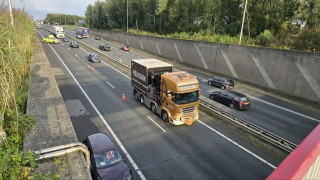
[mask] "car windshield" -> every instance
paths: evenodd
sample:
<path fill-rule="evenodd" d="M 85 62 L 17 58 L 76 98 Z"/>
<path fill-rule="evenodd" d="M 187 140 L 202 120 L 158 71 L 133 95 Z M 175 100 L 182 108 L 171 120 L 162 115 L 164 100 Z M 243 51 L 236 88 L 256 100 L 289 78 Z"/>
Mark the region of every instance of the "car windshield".
<path fill-rule="evenodd" d="M 199 97 L 199 92 L 197 91 L 193 91 L 195 92 L 185 93 L 175 93 L 173 94 L 174 98 L 173 96 L 173 101 L 174 103 L 179 105 L 184 104 L 186 104 L 198 101 Z"/>
<path fill-rule="evenodd" d="M 248 97 L 242 97 L 239 99 L 243 102 L 245 102 L 249 101 L 249 98 Z"/>
<path fill-rule="evenodd" d="M 96 167 L 99 169 L 101 169 L 109 167 L 114 165 L 122 161 L 122 158 L 118 150 L 114 149 L 116 150 L 111 150 L 102 154 L 94 154 L 94 158 L 96 163 Z"/>

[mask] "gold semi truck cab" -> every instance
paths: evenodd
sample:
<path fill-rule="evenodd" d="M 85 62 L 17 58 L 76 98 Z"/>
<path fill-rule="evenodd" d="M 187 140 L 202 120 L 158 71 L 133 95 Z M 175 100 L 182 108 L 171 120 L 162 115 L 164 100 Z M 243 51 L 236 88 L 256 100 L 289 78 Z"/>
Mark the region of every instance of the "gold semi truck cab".
<path fill-rule="evenodd" d="M 162 107 L 162 109 L 166 110 L 168 114 L 168 119 L 171 123 L 175 125 L 186 124 L 191 125 L 195 121 L 199 119 L 199 104 L 200 90 L 198 81 L 196 77 L 184 71 L 179 71 L 181 72 L 176 72 L 164 73 L 161 75 L 160 96 Z"/>

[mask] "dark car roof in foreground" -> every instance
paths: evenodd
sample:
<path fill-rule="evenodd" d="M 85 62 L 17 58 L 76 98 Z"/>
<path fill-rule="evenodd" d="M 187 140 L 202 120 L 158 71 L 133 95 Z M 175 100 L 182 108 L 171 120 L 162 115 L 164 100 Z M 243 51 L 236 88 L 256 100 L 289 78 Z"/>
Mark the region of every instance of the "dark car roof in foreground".
<path fill-rule="evenodd" d="M 98 134 L 95 134 L 88 136 L 88 138 L 90 142 L 94 154 L 99 154 L 107 152 L 107 151 L 116 149 L 116 147 L 111 140 L 106 134 L 100 133 L 96 133 Z"/>
<path fill-rule="evenodd" d="M 228 92 L 231 93 L 240 97 L 248 97 L 246 95 L 239 92 L 233 91 L 234 90 L 230 90 L 226 92 Z"/>

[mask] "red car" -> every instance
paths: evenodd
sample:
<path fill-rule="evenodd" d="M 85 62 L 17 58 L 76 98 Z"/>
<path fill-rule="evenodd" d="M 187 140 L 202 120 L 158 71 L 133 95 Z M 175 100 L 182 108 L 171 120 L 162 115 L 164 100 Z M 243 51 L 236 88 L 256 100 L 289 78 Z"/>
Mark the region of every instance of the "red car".
<path fill-rule="evenodd" d="M 122 45 L 120 49 L 124 51 L 129 51 L 129 45 L 124 45 L 123 47 Z"/>

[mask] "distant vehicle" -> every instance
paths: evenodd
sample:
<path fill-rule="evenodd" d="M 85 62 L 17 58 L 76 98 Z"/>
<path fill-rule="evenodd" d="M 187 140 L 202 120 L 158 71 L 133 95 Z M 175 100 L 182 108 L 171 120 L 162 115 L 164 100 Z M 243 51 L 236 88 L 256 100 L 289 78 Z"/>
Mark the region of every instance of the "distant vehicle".
<path fill-rule="evenodd" d="M 55 39 L 53 35 L 49 35 L 47 38 L 43 38 L 42 41 L 42 42 L 47 43 L 59 44 L 61 42 L 57 39 Z"/>
<path fill-rule="evenodd" d="M 84 37 L 82 35 L 78 34 L 76 36 L 77 39 L 82 39 Z"/>
<path fill-rule="evenodd" d="M 96 36 L 95 39 L 96 40 L 101 40 L 101 37 L 100 36 Z"/>
<path fill-rule="evenodd" d="M 100 50 L 109 51 L 110 51 L 110 46 L 107 44 L 100 44 L 99 47 Z"/>
<path fill-rule="evenodd" d="M 63 27 L 59 26 L 53 26 L 52 28 L 52 32 L 56 38 L 64 38 L 65 37 L 65 33 Z"/>
<path fill-rule="evenodd" d="M 41 24 L 37 24 L 37 29 L 42 29 L 43 28 Z"/>
<path fill-rule="evenodd" d="M 131 170 L 127 164 L 123 159 L 118 149 L 112 141 L 108 135 L 101 133 L 97 133 L 99 134 L 94 134 L 87 137 L 82 143 L 87 146 L 90 153 L 91 167 L 91 174 L 93 179 L 106 180 L 112 179 L 131 180 L 132 176 Z"/>
<path fill-rule="evenodd" d="M 76 34 L 79 35 L 80 35 L 84 38 L 89 38 L 89 29 L 87 28 L 82 27 L 78 27 L 76 30 Z"/>
<path fill-rule="evenodd" d="M 250 99 L 245 95 L 241 93 L 234 91 L 215 91 L 210 94 L 210 99 L 212 99 L 223 104 L 228 106 L 233 109 L 234 108 L 241 110 L 245 109 L 249 109 L 251 105 Z"/>
<path fill-rule="evenodd" d="M 71 41 L 70 43 L 70 47 L 75 48 L 79 48 L 79 45 L 77 41 Z"/>
<path fill-rule="evenodd" d="M 101 61 L 100 56 L 98 54 L 94 53 L 90 53 L 88 57 L 88 60 L 93 63 L 95 62 L 99 62 L 100 64 Z"/>
<path fill-rule="evenodd" d="M 68 37 L 64 37 L 63 40 L 65 42 L 69 42 L 69 38 Z"/>
<path fill-rule="evenodd" d="M 43 27 L 43 29 L 44 31 L 48 31 L 48 28 L 47 27 Z"/>
<path fill-rule="evenodd" d="M 121 46 L 120 49 L 124 51 L 129 51 L 129 45 L 123 45 L 125 46 Z"/>
<path fill-rule="evenodd" d="M 234 81 L 232 79 L 224 77 L 213 77 L 213 78 L 208 80 L 208 84 L 222 89 L 222 90 L 226 89 L 230 89 L 234 88 Z"/>

